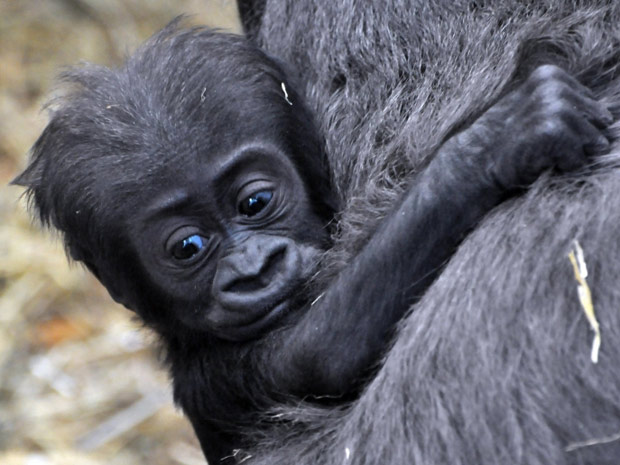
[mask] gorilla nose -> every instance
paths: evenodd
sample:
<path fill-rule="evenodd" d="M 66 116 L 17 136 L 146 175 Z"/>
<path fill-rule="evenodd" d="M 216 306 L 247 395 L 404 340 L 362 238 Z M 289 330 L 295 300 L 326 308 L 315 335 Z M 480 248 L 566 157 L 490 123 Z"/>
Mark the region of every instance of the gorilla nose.
<path fill-rule="evenodd" d="M 267 307 L 276 304 L 278 300 L 284 297 L 284 289 L 295 279 L 299 265 L 299 259 L 294 247 L 288 239 L 265 236 L 253 236 L 234 249 L 232 253 L 221 259 L 218 264 L 213 284 L 213 294 L 222 306 L 229 309 L 242 311 L 262 307 Z"/>
<path fill-rule="evenodd" d="M 266 256 L 256 257 L 252 257 L 247 254 L 242 254 L 230 261 L 230 266 L 227 267 L 227 276 L 223 275 L 220 285 L 223 292 L 236 294 L 245 293 L 252 293 L 269 286 L 275 276 L 282 268 L 282 264 L 286 251 L 286 245 L 268 250 Z"/>

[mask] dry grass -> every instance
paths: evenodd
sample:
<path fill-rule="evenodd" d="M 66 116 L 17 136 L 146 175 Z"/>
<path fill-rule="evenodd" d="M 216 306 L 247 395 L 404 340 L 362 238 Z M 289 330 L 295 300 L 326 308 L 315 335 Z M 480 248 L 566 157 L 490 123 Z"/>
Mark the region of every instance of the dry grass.
<path fill-rule="evenodd" d="M 25 212 L 20 187 L 6 187 L 13 175 L 25 165 L 27 151 L 45 125 L 46 115 L 40 109 L 61 66 L 84 60 L 107 64 L 118 63 L 123 55 L 179 13 L 195 14 L 192 21 L 238 30 L 234 2 L 222 0 L 4 0 L 0 2 L 0 183 L 0 267 L 0 463 L 4 465 L 175 464 L 205 464 L 187 421 L 171 405 L 167 376 L 159 367 L 148 333 L 131 321 L 129 312 L 114 304 L 100 285 L 79 266 L 69 266 L 58 240 L 32 223 Z"/>

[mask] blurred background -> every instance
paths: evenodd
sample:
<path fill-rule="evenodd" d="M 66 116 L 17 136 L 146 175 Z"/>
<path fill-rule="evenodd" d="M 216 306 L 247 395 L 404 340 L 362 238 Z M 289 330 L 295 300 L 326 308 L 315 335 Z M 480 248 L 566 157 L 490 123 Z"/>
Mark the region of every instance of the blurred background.
<path fill-rule="evenodd" d="M 190 14 L 189 23 L 213 25 L 230 31 L 240 31 L 233 0 L 0 0 L 0 465 L 180 464 L 187 465 L 206 464 L 187 421 L 172 405 L 169 379 L 159 363 L 154 338 L 131 318 L 131 313 L 112 302 L 103 288 L 77 264 L 68 265 L 60 240 L 51 231 L 44 231 L 27 216 L 21 188 L 6 185 L 26 164 L 28 150 L 46 124 L 47 114 L 41 109 L 53 90 L 55 76 L 62 67 L 84 60 L 112 66 L 120 63 L 125 55 L 178 14 Z"/>

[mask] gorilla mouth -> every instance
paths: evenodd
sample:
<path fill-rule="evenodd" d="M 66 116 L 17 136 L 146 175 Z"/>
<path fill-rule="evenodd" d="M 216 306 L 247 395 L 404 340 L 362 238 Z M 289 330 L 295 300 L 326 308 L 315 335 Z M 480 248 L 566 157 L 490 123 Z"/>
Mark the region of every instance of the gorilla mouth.
<path fill-rule="evenodd" d="M 291 305 L 291 293 L 288 293 L 282 297 L 278 299 L 272 304 L 259 309 L 253 309 L 245 315 L 248 318 L 240 318 L 232 324 L 218 325 L 214 330 L 219 337 L 229 340 L 238 342 L 257 338 L 270 328 L 286 314 Z"/>

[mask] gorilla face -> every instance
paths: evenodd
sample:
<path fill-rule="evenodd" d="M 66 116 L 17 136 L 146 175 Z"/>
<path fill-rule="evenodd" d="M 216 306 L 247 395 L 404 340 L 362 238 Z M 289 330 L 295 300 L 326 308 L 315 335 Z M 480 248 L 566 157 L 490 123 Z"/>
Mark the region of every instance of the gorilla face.
<path fill-rule="evenodd" d="M 129 240 L 148 273 L 149 283 L 167 304 L 169 312 L 191 328 L 209 331 L 225 339 L 241 340 L 257 336 L 280 316 L 287 312 L 294 302 L 298 306 L 303 286 L 313 272 L 318 252 L 324 247 L 328 238 L 323 222 L 312 210 L 306 188 L 290 158 L 280 146 L 263 141 L 255 144 L 246 144 L 222 153 L 212 153 L 207 157 L 196 156 L 193 162 L 175 166 L 175 178 L 146 205 L 131 206 L 137 213 L 129 222 Z"/>

